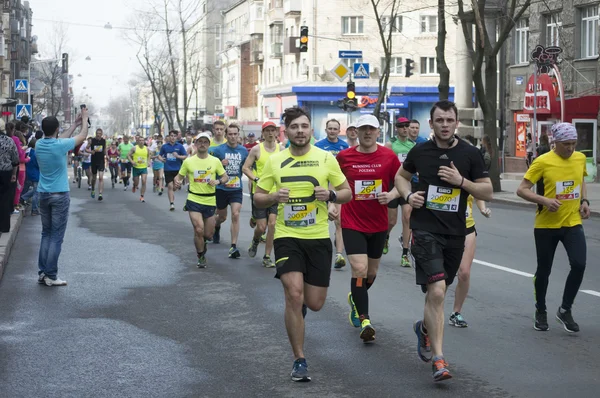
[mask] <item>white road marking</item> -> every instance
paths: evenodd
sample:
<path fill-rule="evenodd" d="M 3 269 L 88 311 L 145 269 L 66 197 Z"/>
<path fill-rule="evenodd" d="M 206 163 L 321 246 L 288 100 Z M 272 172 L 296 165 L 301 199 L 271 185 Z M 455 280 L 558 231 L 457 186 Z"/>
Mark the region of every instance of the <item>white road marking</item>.
<path fill-rule="evenodd" d="M 532 278 L 535 276 L 529 273 L 502 266 L 495 264 L 475 259 L 472 262 L 482 265 L 507 272 L 526 277 Z M 580 292 L 595 296 L 600 297 L 600 292 L 592 290 L 580 290 Z"/>

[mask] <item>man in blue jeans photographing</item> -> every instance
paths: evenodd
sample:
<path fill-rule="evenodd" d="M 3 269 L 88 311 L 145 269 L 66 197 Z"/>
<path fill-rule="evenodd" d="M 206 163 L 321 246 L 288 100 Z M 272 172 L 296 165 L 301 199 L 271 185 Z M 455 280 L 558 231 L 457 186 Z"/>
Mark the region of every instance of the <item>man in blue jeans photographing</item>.
<path fill-rule="evenodd" d="M 40 171 L 40 178 L 38 187 L 42 225 L 42 233 L 38 264 L 38 283 L 48 286 L 65 286 L 67 282 L 58 278 L 58 260 L 67 225 L 68 219 L 70 200 L 66 157 L 67 153 L 83 143 L 88 133 L 88 109 L 83 107 L 81 113 L 70 128 L 59 135 L 60 126 L 56 117 L 52 116 L 44 118 L 41 125 L 44 137 L 36 143 L 36 153 Z M 81 125 L 81 130 L 77 136 L 71 138 L 74 130 Z"/>

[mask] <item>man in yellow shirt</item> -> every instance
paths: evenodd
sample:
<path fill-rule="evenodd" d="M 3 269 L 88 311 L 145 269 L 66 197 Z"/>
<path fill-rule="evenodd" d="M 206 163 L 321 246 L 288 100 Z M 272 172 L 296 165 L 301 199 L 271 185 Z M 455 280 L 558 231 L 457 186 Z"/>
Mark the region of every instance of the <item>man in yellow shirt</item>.
<path fill-rule="evenodd" d="M 185 159 L 178 174 L 174 180 L 174 188 L 179 190 L 186 175 L 189 181 L 188 195 L 185 208 L 188 212 L 194 231 L 194 241 L 198 259 L 197 268 L 206 268 L 207 262 L 205 256 L 207 249 L 206 240 L 212 238 L 214 233 L 215 221 L 214 216 L 216 208 L 216 186 L 228 182 L 228 177 L 220 160 L 208 154 L 208 150 L 211 141 L 209 133 L 200 133 L 195 138 L 196 154 Z"/>
<path fill-rule="evenodd" d="M 534 329 L 540 331 L 548 331 L 548 325 L 545 299 L 555 252 L 559 242 L 563 243 L 568 257 L 571 269 L 566 281 L 562 302 L 556 314 L 556 318 L 563 326 L 566 331 L 572 333 L 579 331 L 579 327 L 572 317 L 571 308 L 583 279 L 586 263 L 586 240 L 581 220 L 589 218 L 590 212 L 586 186 L 584 179 L 586 175 L 586 158 L 584 154 L 575 151 L 577 140 L 577 131 L 571 123 L 559 123 L 552 126 L 551 132 L 556 144 L 554 150 L 541 155 L 533 161 L 517 191 L 517 195 L 528 201 L 538 205 L 534 229 L 534 234 L 537 256 L 537 267 L 534 279 L 536 306 Z M 531 189 L 536 182 L 538 194 L 534 193 Z"/>
<path fill-rule="evenodd" d="M 277 273 L 276 277 L 280 279 L 283 285 L 285 294 L 285 324 L 295 358 L 291 377 L 293 381 L 310 381 L 303 351 L 304 335 L 304 315 L 307 307 L 314 311 L 320 310 L 324 304 L 330 279 L 333 250 L 329 232 L 327 202 L 343 204 L 349 202 L 352 198 L 350 188 L 334 156 L 330 153 L 312 146 L 310 142 L 313 132 L 309 115 L 299 107 L 287 108 L 283 115 L 286 131 L 290 144 L 288 149 L 270 155 L 259 180 L 254 195 L 254 202 L 257 208 L 266 208 L 278 203 L 278 213 L 275 231 L 274 246 Z M 328 190 L 330 183 L 336 190 Z"/>
<path fill-rule="evenodd" d="M 141 177 L 141 181 L 140 202 L 145 203 L 144 195 L 146 190 L 147 180 L 147 169 L 149 165 L 149 152 L 148 148 L 144 143 L 144 138 L 141 136 L 136 136 L 136 143 L 138 144 L 131 149 L 128 155 L 128 160 L 133 166 L 133 182 L 132 193 L 135 193 L 137 188 L 139 185 L 140 175 Z"/>

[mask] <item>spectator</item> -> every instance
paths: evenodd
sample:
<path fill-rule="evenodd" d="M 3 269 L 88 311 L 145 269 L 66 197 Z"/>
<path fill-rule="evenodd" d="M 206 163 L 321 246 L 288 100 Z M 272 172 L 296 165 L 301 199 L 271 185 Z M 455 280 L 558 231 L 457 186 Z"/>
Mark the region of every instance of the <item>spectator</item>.
<path fill-rule="evenodd" d="M 60 126 L 58 120 L 52 116 L 44 118 L 42 122 L 42 129 L 44 133 L 44 138 L 36 143 L 36 155 L 40 171 L 40 180 L 38 185 L 42 230 L 38 264 L 38 283 L 50 286 L 64 286 L 68 282 L 58 279 L 58 260 L 67 226 L 70 201 L 66 157 L 67 153 L 85 140 L 88 133 L 88 110 L 83 108 L 80 115 L 68 130 L 59 135 Z M 74 131 L 78 126 L 82 127 L 79 133 L 75 138 L 70 138 Z"/>
<path fill-rule="evenodd" d="M 538 157 L 550 151 L 550 147 L 548 135 L 544 134 L 540 136 L 539 144 L 537 152 L 537 157 Z"/>
<path fill-rule="evenodd" d="M 10 219 L 13 208 L 13 200 L 14 194 L 12 188 L 17 178 L 19 160 L 18 151 L 14 141 L 6 133 L 6 126 L 4 120 L 0 119 L 0 233 L 8 233 L 10 230 Z"/>
<path fill-rule="evenodd" d="M 20 210 L 24 210 L 22 209 L 19 204 L 21 193 L 23 189 L 25 181 L 26 173 L 26 165 L 29 161 L 29 159 L 26 155 L 25 149 L 27 144 L 22 131 L 24 123 L 20 122 L 17 122 L 17 126 L 20 128 L 15 128 L 12 138 L 17 146 L 19 157 L 19 169 L 17 177 L 17 182 L 14 196 L 13 201 L 13 205 L 14 209 L 13 214 L 18 214 Z"/>
<path fill-rule="evenodd" d="M 26 166 L 26 178 L 25 183 L 21 197 L 21 201 L 24 205 L 30 199 L 32 199 L 32 203 L 31 216 L 39 215 L 39 202 L 37 189 L 39 180 L 39 167 L 36 156 L 35 149 L 36 139 L 34 138 L 29 143 L 29 161 Z"/>
<path fill-rule="evenodd" d="M 493 152 L 490 138 L 486 135 L 485 134 L 482 138 L 481 148 L 481 152 L 484 159 L 485 168 L 489 171 L 491 165 L 493 154 Z"/>

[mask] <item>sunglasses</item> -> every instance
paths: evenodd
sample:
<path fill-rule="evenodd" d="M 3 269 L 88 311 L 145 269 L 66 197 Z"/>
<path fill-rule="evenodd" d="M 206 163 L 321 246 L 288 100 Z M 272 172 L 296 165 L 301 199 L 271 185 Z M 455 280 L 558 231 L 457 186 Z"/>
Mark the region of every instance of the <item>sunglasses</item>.
<path fill-rule="evenodd" d="M 395 126 L 399 128 L 404 128 L 409 127 L 410 124 L 408 123 L 396 123 L 396 125 Z"/>

